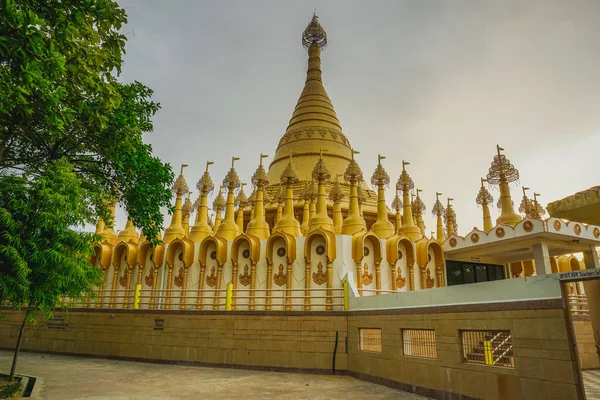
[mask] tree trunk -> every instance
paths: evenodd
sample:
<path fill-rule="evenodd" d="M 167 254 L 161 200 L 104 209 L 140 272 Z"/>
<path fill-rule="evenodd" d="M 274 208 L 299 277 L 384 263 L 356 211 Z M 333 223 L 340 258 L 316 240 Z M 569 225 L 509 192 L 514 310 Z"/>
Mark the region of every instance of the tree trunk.
<path fill-rule="evenodd" d="M 12 364 L 11 368 L 9 381 L 12 382 L 14 381 L 15 372 L 19 353 L 20 348 L 23 334 L 29 312 L 30 311 L 26 311 L 23 320 L 22 324 L 21 324 L 18 337 L 14 352 Z"/>

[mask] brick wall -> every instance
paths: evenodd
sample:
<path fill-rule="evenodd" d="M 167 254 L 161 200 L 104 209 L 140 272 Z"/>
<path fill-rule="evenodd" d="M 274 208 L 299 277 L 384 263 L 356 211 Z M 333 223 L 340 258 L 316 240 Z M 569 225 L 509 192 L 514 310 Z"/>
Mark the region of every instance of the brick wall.
<path fill-rule="evenodd" d="M 582 317 L 574 316 L 573 324 L 576 336 L 577 346 L 582 370 L 583 369 L 600 369 L 600 356 L 597 352 L 596 342 L 591 320 L 587 317 Z"/>

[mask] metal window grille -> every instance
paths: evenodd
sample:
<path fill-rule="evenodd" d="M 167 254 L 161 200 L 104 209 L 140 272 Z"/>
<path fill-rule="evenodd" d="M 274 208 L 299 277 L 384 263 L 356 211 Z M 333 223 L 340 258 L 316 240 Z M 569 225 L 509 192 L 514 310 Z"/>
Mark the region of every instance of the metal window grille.
<path fill-rule="evenodd" d="M 499 366 L 514 368 L 514 360 L 512 336 L 511 331 L 507 330 L 461 330 L 461 336 L 464 362 L 471 363 Z"/>
<path fill-rule="evenodd" d="M 359 350 L 364 351 L 377 352 L 382 353 L 382 333 L 381 329 L 377 328 L 359 328 Z"/>
<path fill-rule="evenodd" d="M 435 359 L 437 356 L 436 339 L 435 330 L 431 329 L 402 329 L 401 331 L 403 343 L 403 351 L 404 355 L 409 356 Z"/>

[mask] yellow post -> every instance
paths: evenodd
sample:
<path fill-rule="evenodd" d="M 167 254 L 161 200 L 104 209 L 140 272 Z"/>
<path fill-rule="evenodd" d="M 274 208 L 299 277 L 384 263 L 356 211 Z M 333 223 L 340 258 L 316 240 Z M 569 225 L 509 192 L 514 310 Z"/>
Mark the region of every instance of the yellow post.
<path fill-rule="evenodd" d="M 485 361 L 486 365 L 493 365 L 492 345 L 491 341 L 484 341 L 484 347 Z"/>
<path fill-rule="evenodd" d="M 348 282 L 346 281 L 345 280 L 343 284 L 344 302 L 344 310 L 347 311 L 348 311 L 349 307 L 348 292 Z"/>
<path fill-rule="evenodd" d="M 133 308 L 135 309 L 139 309 L 140 296 L 141 288 L 141 284 L 136 284 L 135 289 L 134 295 Z"/>
<path fill-rule="evenodd" d="M 233 285 L 232 283 L 228 283 L 226 287 L 226 297 L 225 310 L 227 311 L 231 311 L 232 309 L 232 301 L 233 289 Z"/>

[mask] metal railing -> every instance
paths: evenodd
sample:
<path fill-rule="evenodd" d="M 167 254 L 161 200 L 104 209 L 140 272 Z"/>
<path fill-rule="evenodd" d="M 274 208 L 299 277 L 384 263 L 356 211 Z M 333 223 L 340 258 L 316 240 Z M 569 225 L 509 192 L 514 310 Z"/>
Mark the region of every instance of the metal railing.
<path fill-rule="evenodd" d="M 587 297 L 586 295 L 569 294 L 568 299 L 569 309 L 573 315 L 589 315 L 589 311 Z"/>
<path fill-rule="evenodd" d="M 477 330 L 461 330 L 461 338 L 464 362 L 470 363 L 501 366 L 514 368 L 514 360 L 512 334 L 507 330 L 495 331 Z"/>
<path fill-rule="evenodd" d="M 248 288 L 234 289 L 232 284 L 227 284 L 224 289 L 142 289 L 139 284 L 133 289 L 104 289 L 97 292 L 95 298 L 82 302 L 74 302 L 67 298 L 62 298 L 62 305 L 66 305 L 72 308 L 90 308 L 172 310 L 212 310 L 217 311 L 244 310 L 327 311 L 348 310 L 348 295 L 347 282 L 343 288 L 296 288 L 292 289 L 282 288 L 260 288 L 252 289 Z"/>
<path fill-rule="evenodd" d="M 437 347 L 435 329 L 403 329 L 401 330 L 403 346 L 403 354 L 407 356 L 426 358 L 437 358 Z"/>

